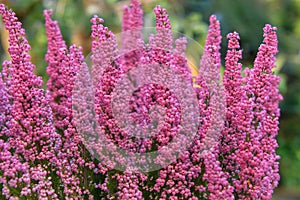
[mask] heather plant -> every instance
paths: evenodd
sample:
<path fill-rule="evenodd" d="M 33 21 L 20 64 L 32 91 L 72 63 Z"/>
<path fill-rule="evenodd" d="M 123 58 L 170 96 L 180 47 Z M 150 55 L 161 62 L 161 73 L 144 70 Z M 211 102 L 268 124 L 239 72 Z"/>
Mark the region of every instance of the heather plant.
<path fill-rule="evenodd" d="M 0 10 L 5 26 L 9 33 L 9 53 L 12 60 L 4 62 L 0 80 L 0 180 L 1 198 L 6 199 L 189 199 L 270 199 L 279 180 L 279 157 L 276 153 L 279 116 L 278 105 L 282 98 L 278 91 L 279 79 L 272 71 L 275 65 L 278 44 L 275 27 L 267 24 L 264 28 L 264 39 L 258 51 L 253 68 L 243 68 L 239 61 L 242 57 L 238 33 L 234 32 L 227 35 L 228 43 L 224 75 L 222 79 L 220 75 L 221 59 L 220 55 L 221 41 L 220 24 L 215 15 L 210 16 L 210 25 L 199 68 L 198 77 L 192 77 L 187 56 L 185 52 L 191 40 L 185 37 L 173 39 L 176 35 L 172 30 L 171 24 L 166 10 L 160 6 L 153 8 L 156 19 L 155 32 L 145 39 L 143 33 L 150 30 L 143 28 L 143 13 L 140 2 L 132 0 L 130 6 L 124 8 L 122 28 L 122 33 L 116 35 L 103 25 L 104 20 L 95 15 L 91 20 L 91 29 L 92 47 L 90 56 L 84 58 L 81 47 L 67 46 L 63 38 L 57 22 L 51 19 L 52 11 L 44 11 L 48 49 L 45 59 L 48 63 L 47 72 L 49 76 L 46 90 L 42 88 L 41 78 L 36 76 L 33 71 L 35 66 L 31 63 L 29 53 L 30 47 L 25 37 L 25 32 L 14 13 L 1 4 Z"/>

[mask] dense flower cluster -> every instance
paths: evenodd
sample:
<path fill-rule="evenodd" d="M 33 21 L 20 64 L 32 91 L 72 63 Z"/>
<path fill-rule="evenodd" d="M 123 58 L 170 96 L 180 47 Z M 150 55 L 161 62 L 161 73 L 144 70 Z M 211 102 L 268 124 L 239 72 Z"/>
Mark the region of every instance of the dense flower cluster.
<path fill-rule="evenodd" d="M 29 51 L 30 47 L 25 37 L 25 31 L 21 28 L 21 24 L 13 12 L 8 10 L 1 3 L 0 9 L 6 29 L 9 31 L 9 51 L 11 58 L 11 62 L 6 62 L 4 65 L 5 70 L 2 76 L 7 82 L 1 85 L 3 102 L 7 103 L 0 108 L 7 114 L 1 126 L 1 142 L 3 146 L 1 150 L 1 172 L 2 194 L 6 199 L 16 199 L 21 196 L 39 197 L 41 199 L 50 198 L 54 199 L 58 197 L 52 185 L 52 180 L 55 176 L 56 149 L 55 146 L 59 140 L 59 135 L 56 133 L 52 123 L 52 112 L 47 99 L 42 88 L 42 80 L 33 73 L 34 66 L 30 61 Z"/>
<path fill-rule="evenodd" d="M 188 44 L 186 38 L 179 38 L 173 42 L 172 27 L 166 10 L 160 6 L 156 6 L 154 10 L 156 17 L 156 33 L 150 35 L 147 44 L 143 39 L 143 13 L 140 2 L 132 0 L 130 7 L 124 7 L 121 42 L 119 49 L 116 36 L 103 24 L 104 20 L 95 15 L 91 20 L 92 53 L 91 58 L 92 68 L 90 73 L 80 48 L 73 45 L 68 47 L 63 39 L 57 22 L 51 19 L 52 10 L 44 12 L 48 45 L 46 56 L 48 79 L 46 92 L 42 86 L 42 80 L 33 73 L 34 65 L 30 62 L 29 45 L 25 37 L 25 32 L 14 13 L 0 3 L 0 10 L 5 26 L 9 33 L 9 53 L 12 61 L 3 61 L 0 80 L 0 198 L 13 200 L 22 199 L 188 199 L 271 199 L 274 188 L 279 184 L 279 157 L 276 153 L 279 117 L 280 113 L 278 105 L 282 98 L 278 91 L 279 77 L 271 73 L 275 65 L 278 44 L 275 27 L 267 24 L 264 28 L 264 39 L 258 51 L 253 68 L 243 68 L 239 61 L 242 57 L 238 33 L 234 32 L 227 35 L 228 49 L 225 60 L 225 70 L 223 80 L 220 75 L 221 62 L 220 47 L 221 41 L 220 24 L 215 15 L 210 16 L 210 24 L 202 58 L 200 64 L 198 77 L 194 80 L 191 75 L 186 56 L 184 52 Z M 158 152 L 157 157 L 153 159 L 156 169 L 151 171 L 153 164 L 146 155 L 152 152 Z M 192 100 L 189 95 L 191 87 L 195 97 L 196 112 L 191 110 Z M 117 150 L 116 146 L 130 155 L 140 155 L 140 157 L 126 157 Z M 123 81 L 124 85 L 118 85 L 128 74 L 130 77 L 129 82 Z M 172 152 L 165 150 L 170 142 Z M 200 124 L 194 131 L 192 124 Z M 106 141 L 101 142 L 104 136 Z"/>
<path fill-rule="evenodd" d="M 82 175 L 90 169 L 94 169 L 94 164 L 91 160 L 89 155 L 83 151 L 83 145 L 80 136 L 77 131 L 73 121 L 72 108 L 72 95 L 76 74 L 80 68 L 84 58 L 80 48 L 77 48 L 74 44 L 68 49 L 65 43 L 60 32 L 57 21 L 52 21 L 51 18 L 52 10 L 44 12 L 45 18 L 46 32 L 48 39 L 48 50 L 46 56 L 46 60 L 49 64 L 47 68 L 47 72 L 50 78 L 47 83 L 47 94 L 54 117 L 53 122 L 57 132 L 60 133 L 60 146 L 57 155 L 58 160 L 57 165 L 59 173 L 58 175 L 61 177 L 63 187 L 61 188 L 64 192 L 65 197 L 81 197 L 85 194 L 90 194 L 88 186 L 92 183 L 90 179 L 87 175 Z M 79 178 L 78 174 L 82 174 Z"/>

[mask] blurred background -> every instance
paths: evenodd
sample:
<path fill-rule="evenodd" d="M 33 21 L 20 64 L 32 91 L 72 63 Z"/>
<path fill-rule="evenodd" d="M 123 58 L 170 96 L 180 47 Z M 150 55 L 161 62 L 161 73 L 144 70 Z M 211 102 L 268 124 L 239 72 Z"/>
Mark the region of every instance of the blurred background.
<path fill-rule="evenodd" d="M 153 9 L 158 3 L 168 10 L 174 30 L 185 34 L 203 45 L 207 34 L 209 15 L 216 14 L 221 23 L 221 29 L 223 38 L 222 47 L 223 63 L 226 50 L 226 34 L 233 31 L 239 32 L 241 39 L 241 45 L 243 49 L 243 67 L 251 67 L 260 43 L 262 42 L 263 27 L 266 22 L 278 27 L 279 50 L 276 73 L 281 77 L 280 92 L 284 95 L 284 100 L 281 104 L 280 132 L 278 136 L 279 147 L 278 153 L 281 157 L 280 173 L 281 175 L 280 186 L 276 189 L 274 199 L 300 199 L 300 0 L 253 0 L 249 1 L 239 0 L 154 0 L 141 0 L 144 11 L 144 25 L 150 27 L 155 25 Z M 31 51 L 32 61 L 37 67 L 36 74 L 41 75 L 46 83 L 48 78 L 45 72 L 47 64 L 44 60 L 47 46 L 43 14 L 44 9 L 54 9 L 53 19 L 58 20 L 64 38 L 68 45 L 74 44 L 83 46 L 85 56 L 90 52 L 90 18 L 96 13 L 105 20 L 105 24 L 115 33 L 119 33 L 121 28 L 122 7 L 129 4 L 129 0 L 44 0 L 0 0 L 15 11 L 22 22 L 32 49 Z M 0 62 L 8 58 L 7 51 L 7 33 L 0 23 L 1 40 L 0 45 Z M 198 73 L 195 68 L 193 73 Z"/>

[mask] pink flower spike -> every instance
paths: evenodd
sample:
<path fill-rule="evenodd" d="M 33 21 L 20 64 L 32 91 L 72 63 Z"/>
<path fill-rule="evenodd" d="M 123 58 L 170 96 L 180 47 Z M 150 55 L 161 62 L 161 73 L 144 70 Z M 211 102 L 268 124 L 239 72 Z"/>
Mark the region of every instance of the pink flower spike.
<path fill-rule="evenodd" d="M 212 15 L 209 20 L 210 22 L 208 33 L 205 44 L 204 49 L 204 51 L 201 59 L 199 71 L 199 75 L 204 77 L 209 84 L 213 81 L 219 81 L 220 77 L 221 55 L 219 51 L 221 47 L 220 48 L 221 40 L 220 23 L 217 19 L 215 15 Z"/>

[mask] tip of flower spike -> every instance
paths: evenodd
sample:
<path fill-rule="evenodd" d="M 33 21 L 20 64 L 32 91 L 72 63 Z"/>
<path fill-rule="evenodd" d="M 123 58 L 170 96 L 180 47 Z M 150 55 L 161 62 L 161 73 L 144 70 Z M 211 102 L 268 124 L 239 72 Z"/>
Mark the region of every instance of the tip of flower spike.
<path fill-rule="evenodd" d="M 240 38 L 238 33 L 234 31 L 235 32 L 229 33 L 227 35 L 227 39 L 233 39 L 234 38 L 239 40 Z"/>
<path fill-rule="evenodd" d="M 209 29 L 213 29 L 212 30 L 214 29 L 219 31 L 220 29 L 220 23 L 217 19 L 216 15 L 211 15 L 209 19 L 210 24 Z"/>
<path fill-rule="evenodd" d="M 264 35 L 264 41 L 266 45 L 275 47 L 276 48 L 277 48 L 278 42 L 276 33 L 277 27 L 272 27 L 269 23 L 268 25 L 267 23 L 263 29 L 264 33 L 263 37 Z"/>
<path fill-rule="evenodd" d="M 267 73 L 272 73 L 272 69 L 277 66 L 275 65 L 276 59 L 276 55 L 278 52 L 278 41 L 276 32 L 277 28 L 276 27 L 272 27 L 270 24 L 266 24 L 264 28 L 263 29 L 264 32 L 263 37 L 264 37 L 263 42 L 258 49 L 258 53 L 254 62 L 254 68 L 255 68 L 259 71 L 264 71 Z"/>
<path fill-rule="evenodd" d="M 266 24 L 263 30 L 264 30 L 264 33 L 268 33 L 272 31 L 276 31 L 277 29 L 277 27 L 273 27 L 269 24 Z"/>
<path fill-rule="evenodd" d="M 220 24 L 215 15 L 211 15 L 210 18 L 210 23 L 206 40 L 204 48 L 204 52 L 200 62 L 199 74 L 207 74 L 204 76 L 210 80 L 209 81 L 213 80 L 215 81 L 219 80 L 220 69 L 221 63 L 221 56 L 220 52 L 221 44 L 221 40 L 222 38 L 220 28 Z"/>
<path fill-rule="evenodd" d="M 217 19 L 216 15 L 211 15 L 209 19 L 210 23 L 215 23 L 213 22 L 217 21 Z"/>
<path fill-rule="evenodd" d="M 6 10 L 7 10 L 5 5 L 4 4 L 0 4 L 0 13 L 3 14 L 4 14 Z"/>
<path fill-rule="evenodd" d="M 128 5 L 124 5 L 122 11 L 123 9 L 123 14 L 126 14 L 124 13 L 128 14 L 129 9 Z"/>
<path fill-rule="evenodd" d="M 44 16 L 47 17 L 51 17 L 53 13 L 53 10 L 51 9 L 47 10 L 44 10 Z"/>
<path fill-rule="evenodd" d="M 96 15 L 94 15 L 92 19 L 89 21 L 93 24 L 97 24 L 104 23 L 104 20 Z"/>
<path fill-rule="evenodd" d="M 123 11 L 122 26 L 122 31 L 126 31 L 130 30 L 141 29 L 143 24 L 143 11 L 141 8 L 141 3 L 137 0 L 131 0 L 130 7 L 126 6 L 123 7 Z"/>
<path fill-rule="evenodd" d="M 216 15 L 211 15 L 209 21 L 210 23 L 208 33 L 207 40 L 207 44 L 219 44 L 221 41 L 220 23 L 217 19 Z"/>
<path fill-rule="evenodd" d="M 239 40 L 240 38 L 238 33 L 236 32 L 231 33 L 227 34 L 227 39 L 229 40 L 228 43 L 228 48 L 231 49 L 239 49 L 240 47 Z"/>
<path fill-rule="evenodd" d="M 137 0 L 131 0 L 130 5 L 133 7 L 140 7 L 141 5 L 141 3 Z"/>
<path fill-rule="evenodd" d="M 209 19 L 210 27 L 211 28 L 215 27 L 213 28 L 217 29 L 220 29 L 220 24 L 219 20 L 218 20 L 216 15 L 211 15 Z"/>
<path fill-rule="evenodd" d="M 3 9 L 5 9 L 5 5 L 1 3 L 0 6 L 1 11 Z"/>
<path fill-rule="evenodd" d="M 141 7 L 141 3 L 137 0 L 131 0 L 130 5 L 130 7 L 126 5 L 123 6 L 123 12 L 127 12 L 132 8 L 137 8 Z"/>
<path fill-rule="evenodd" d="M 169 17 L 167 13 L 167 10 L 163 8 L 159 5 L 158 5 L 154 8 L 154 12 L 156 16 L 156 27 L 158 28 L 162 28 L 171 29 L 171 25 L 169 19 Z"/>

